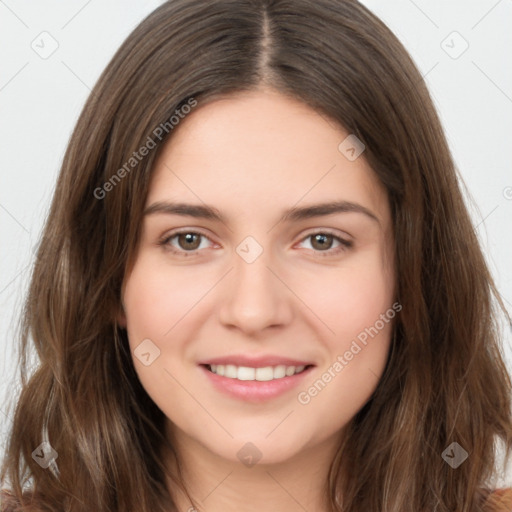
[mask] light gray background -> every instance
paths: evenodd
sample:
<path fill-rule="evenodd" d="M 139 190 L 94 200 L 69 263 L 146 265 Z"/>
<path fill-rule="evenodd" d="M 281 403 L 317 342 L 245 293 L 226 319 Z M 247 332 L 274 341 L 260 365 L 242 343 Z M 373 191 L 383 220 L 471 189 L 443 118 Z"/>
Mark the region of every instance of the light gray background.
<path fill-rule="evenodd" d="M 8 400 L 18 387 L 14 378 L 16 369 L 15 330 L 27 284 L 35 246 L 42 228 L 66 145 L 84 102 L 99 75 L 121 43 L 144 16 L 160 5 L 162 1 L 70 0 L 66 1 L 0 0 L 0 174 L 0 336 L 0 448 L 2 452 L 11 413 Z M 499 290 L 508 308 L 512 313 L 512 235 L 510 225 L 512 217 L 512 71 L 509 52 L 512 47 L 512 0 L 363 0 L 392 30 L 407 48 L 424 75 L 441 117 L 452 152 L 472 200 L 470 207 L 474 222 Z M 512 338 L 509 327 L 504 325 L 506 358 L 512 374 Z M 503 483 L 512 485 L 512 468 Z"/>

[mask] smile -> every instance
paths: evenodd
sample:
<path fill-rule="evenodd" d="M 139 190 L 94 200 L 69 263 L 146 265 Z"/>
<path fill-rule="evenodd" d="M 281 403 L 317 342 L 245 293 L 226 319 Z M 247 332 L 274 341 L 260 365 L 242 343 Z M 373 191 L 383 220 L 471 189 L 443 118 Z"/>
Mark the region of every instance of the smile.
<path fill-rule="evenodd" d="M 307 376 L 312 372 L 315 365 L 287 366 L 283 365 L 263 367 L 249 367 L 230 365 L 216 365 L 202 364 L 198 366 L 206 378 L 206 382 L 216 391 L 231 398 L 252 403 L 262 403 L 291 391 L 300 385 Z"/>
<path fill-rule="evenodd" d="M 213 364 L 206 367 L 213 373 L 229 378 L 244 381 L 269 381 L 277 379 L 281 379 L 288 376 L 289 377 L 302 372 L 309 366 L 289 366 L 283 365 L 260 367 L 256 368 L 252 367 L 231 365 L 218 365 Z"/>

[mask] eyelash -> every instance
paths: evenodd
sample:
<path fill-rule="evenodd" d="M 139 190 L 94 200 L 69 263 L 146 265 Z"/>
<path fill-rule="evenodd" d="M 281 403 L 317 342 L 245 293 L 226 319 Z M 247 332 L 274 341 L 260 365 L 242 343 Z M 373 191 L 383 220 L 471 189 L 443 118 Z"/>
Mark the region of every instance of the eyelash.
<path fill-rule="evenodd" d="M 197 234 L 211 241 L 210 238 L 200 231 L 184 230 L 177 231 L 165 236 L 158 241 L 158 245 L 163 247 L 172 253 L 182 257 L 188 257 L 196 255 L 200 249 L 196 249 L 192 251 L 185 251 L 174 248 L 170 243 L 171 240 L 182 234 Z M 337 248 L 324 251 L 312 250 L 318 254 L 322 257 L 334 256 L 349 249 L 353 246 L 353 242 L 344 239 L 336 235 L 330 230 L 326 229 L 326 230 L 317 231 L 309 234 L 302 238 L 300 242 L 303 242 L 309 238 L 319 234 L 332 236 L 334 240 L 338 241 L 341 245 Z"/>

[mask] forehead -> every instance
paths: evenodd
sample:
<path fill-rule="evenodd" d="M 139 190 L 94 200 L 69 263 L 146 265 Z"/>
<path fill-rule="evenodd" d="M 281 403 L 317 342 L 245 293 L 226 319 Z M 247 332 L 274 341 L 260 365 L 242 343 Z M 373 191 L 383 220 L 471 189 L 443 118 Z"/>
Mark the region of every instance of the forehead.
<path fill-rule="evenodd" d="M 384 223 L 388 221 L 387 198 L 385 190 L 363 157 L 350 162 L 337 148 L 350 133 L 325 118 L 305 104 L 272 91 L 253 91 L 241 93 L 198 107 L 183 119 L 163 148 L 153 170 L 147 204 L 157 201 L 176 200 L 210 203 L 234 216 L 247 215 L 293 205 L 339 200 L 356 201 L 375 211 Z"/>

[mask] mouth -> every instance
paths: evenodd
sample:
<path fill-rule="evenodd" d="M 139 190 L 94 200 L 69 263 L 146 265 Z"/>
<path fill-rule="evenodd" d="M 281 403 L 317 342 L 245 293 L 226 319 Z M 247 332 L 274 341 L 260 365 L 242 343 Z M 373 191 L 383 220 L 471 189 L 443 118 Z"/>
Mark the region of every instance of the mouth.
<path fill-rule="evenodd" d="M 212 364 L 200 364 L 199 367 L 206 379 L 205 384 L 210 386 L 216 391 L 233 399 L 240 401 L 252 403 L 262 403 L 279 396 L 285 396 L 295 388 L 309 376 L 314 368 L 313 364 L 294 366 L 279 365 L 264 367 L 248 367 L 232 365 Z"/>

